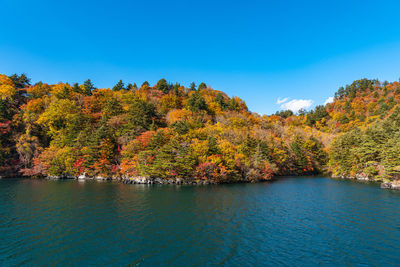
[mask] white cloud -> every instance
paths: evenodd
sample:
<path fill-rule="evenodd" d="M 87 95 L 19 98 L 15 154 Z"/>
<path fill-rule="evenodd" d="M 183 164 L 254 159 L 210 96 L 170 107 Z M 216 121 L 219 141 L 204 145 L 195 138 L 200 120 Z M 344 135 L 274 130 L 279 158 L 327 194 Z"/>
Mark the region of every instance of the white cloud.
<path fill-rule="evenodd" d="M 325 100 L 324 105 L 329 104 L 327 103 L 332 103 L 334 101 L 334 97 L 329 97 L 329 98 Z"/>
<path fill-rule="evenodd" d="M 294 99 L 281 105 L 280 108 L 284 110 L 290 110 L 294 112 L 297 112 L 301 109 L 307 109 L 313 104 L 313 100 Z"/>
<path fill-rule="evenodd" d="M 276 103 L 279 105 L 289 100 L 289 98 L 285 97 L 287 98 L 280 99 L 282 98 L 278 98 Z"/>

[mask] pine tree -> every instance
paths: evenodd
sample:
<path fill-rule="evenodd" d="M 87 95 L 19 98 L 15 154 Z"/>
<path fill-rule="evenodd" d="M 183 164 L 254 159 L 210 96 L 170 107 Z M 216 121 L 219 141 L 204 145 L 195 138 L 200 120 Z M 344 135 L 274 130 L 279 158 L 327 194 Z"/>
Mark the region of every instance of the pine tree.
<path fill-rule="evenodd" d="M 94 85 L 93 84 L 89 78 L 88 80 L 86 80 L 83 84 L 83 94 L 87 96 L 93 95 L 92 94 L 92 90 L 96 89 Z"/>
<path fill-rule="evenodd" d="M 72 86 L 72 90 L 76 93 L 81 93 L 81 88 L 78 83 L 74 83 L 73 88 Z"/>
<path fill-rule="evenodd" d="M 190 85 L 190 89 L 191 91 L 195 91 L 196 90 L 196 86 L 195 82 L 192 82 Z"/>
<path fill-rule="evenodd" d="M 156 87 L 156 88 L 166 94 L 170 91 L 170 88 L 166 80 L 165 79 L 161 79 L 157 82 Z"/>
<path fill-rule="evenodd" d="M 142 89 L 150 87 L 150 84 L 146 81 L 144 81 L 141 86 Z"/>
<path fill-rule="evenodd" d="M 198 87 L 199 92 L 200 90 L 208 88 L 207 87 L 207 85 L 203 82 L 201 83 L 200 84 Z"/>
<path fill-rule="evenodd" d="M 14 74 L 8 77 L 14 82 L 15 87 L 20 89 L 24 88 L 29 85 L 30 85 L 30 81 L 31 79 L 26 76 L 27 75 L 23 73 L 20 75 Z"/>
<path fill-rule="evenodd" d="M 126 90 L 130 91 L 131 90 L 133 89 L 133 85 L 130 83 L 129 82 L 126 88 Z"/>
<path fill-rule="evenodd" d="M 125 86 L 122 80 L 121 80 L 111 89 L 114 91 L 118 91 L 123 90 L 125 89 L 124 85 Z"/>

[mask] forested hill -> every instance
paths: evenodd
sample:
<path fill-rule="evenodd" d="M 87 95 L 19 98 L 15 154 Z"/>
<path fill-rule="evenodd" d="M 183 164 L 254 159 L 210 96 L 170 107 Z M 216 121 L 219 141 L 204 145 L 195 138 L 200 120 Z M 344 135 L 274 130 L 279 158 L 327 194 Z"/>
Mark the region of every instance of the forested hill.
<path fill-rule="evenodd" d="M 400 103 L 400 83 L 396 82 L 390 83 L 386 82 L 382 83 L 377 80 L 362 79 L 355 81 L 350 85 L 340 88 L 335 94 L 334 102 L 330 103 L 326 107 L 322 106 L 317 107 L 307 115 L 307 125 L 313 125 L 321 131 L 336 133 L 340 131 L 348 131 L 358 126 L 363 127 L 372 124 L 389 116 Z"/>
<path fill-rule="evenodd" d="M 339 89 L 335 96 L 335 100 L 332 104 L 328 104 L 326 108 L 329 114 L 326 125 L 328 127 L 320 129 L 334 132 L 342 132 L 344 133 L 338 134 L 329 147 L 329 152 L 330 158 L 329 165 L 333 174 L 338 176 L 353 177 L 366 177 L 371 179 L 386 180 L 398 180 L 400 172 L 400 83 L 396 82 L 390 83 L 386 82 L 382 83 L 376 80 L 365 80 L 355 81 L 352 85 Z M 334 130 L 335 124 L 338 129 Z"/>
<path fill-rule="evenodd" d="M 317 106 L 315 110 L 294 115 L 288 110 L 269 116 L 261 116 L 248 110 L 246 104 L 238 97 L 231 97 L 202 83 L 197 87 L 193 82 L 189 87 L 169 83 L 163 78 L 153 86 L 146 82 L 139 87 L 135 84 L 125 84 L 121 81 L 110 89 L 97 89 L 89 79 L 82 84 L 59 83 L 51 85 L 40 82 L 32 85 L 25 75 L 0 75 L 0 175 L 41 177 L 50 176 L 77 176 L 81 174 L 116 178 L 142 176 L 189 181 L 206 181 L 212 183 L 267 180 L 276 175 L 301 175 L 329 171 L 336 175 L 351 176 L 361 175 L 389 179 L 394 179 L 400 169 L 400 159 L 394 151 L 398 150 L 400 114 L 397 107 L 400 100 L 399 83 L 382 84 L 374 80 L 359 80 L 336 93 L 334 102 L 325 106 Z"/>

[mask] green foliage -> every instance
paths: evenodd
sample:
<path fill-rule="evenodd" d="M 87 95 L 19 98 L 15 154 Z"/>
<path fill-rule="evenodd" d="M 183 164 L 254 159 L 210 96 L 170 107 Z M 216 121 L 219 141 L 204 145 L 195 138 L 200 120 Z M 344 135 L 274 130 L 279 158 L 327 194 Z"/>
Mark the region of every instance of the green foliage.
<path fill-rule="evenodd" d="M 199 84 L 198 89 L 199 91 L 207 88 L 207 85 L 203 82 Z"/>
<path fill-rule="evenodd" d="M 107 119 L 111 118 L 111 117 L 119 115 L 123 113 L 123 110 L 121 105 L 119 101 L 115 98 L 111 98 L 106 101 L 106 102 L 103 109 L 104 118 Z"/>
<path fill-rule="evenodd" d="M 30 81 L 31 79 L 26 76 L 27 75 L 23 73 L 20 75 L 14 74 L 8 77 L 12 80 L 13 84 L 14 82 L 15 87 L 20 89 L 30 85 Z"/>
<path fill-rule="evenodd" d="M 125 86 L 122 80 L 120 80 L 112 89 L 113 91 L 117 91 L 124 90 L 125 88 Z"/>
<path fill-rule="evenodd" d="M 315 109 L 310 111 L 307 115 L 307 119 L 306 124 L 312 126 L 313 124 L 314 126 L 317 121 L 321 121 L 323 118 L 328 119 L 329 119 L 329 114 L 326 110 L 324 106 L 320 105 L 318 106 L 316 106 Z"/>
<path fill-rule="evenodd" d="M 339 89 L 335 94 L 335 98 L 342 98 L 348 96 L 351 98 L 355 97 L 357 92 L 363 92 L 367 90 L 372 90 L 374 85 L 378 84 L 380 82 L 377 80 L 362 79 L 354 81 L 351 85 L 346 85 L 346 87 L 340 87 Z"/>
<path fill-rule="evenodd" d="M 189 87 L 189 88 L 191 91 L 195 91 L 196 90 L 196 86 L 195 82 L 192 82 Z"/>
<path fill-rule="evenodd" d="M 198 92 L 195 92 L 191 94 L 187 102 L 188 109 L 194 112 L 199 112 L 203 110 L 206 111 L 208 110 L 207 104 L 205 100 Z"/>
<path fill-rule="evenodd" d="M 3 121 L 11 119 L 11 117 L 9 111 L 8 104 L 8 100 L 4 99 L 0 99 L 0 122 Z"/>
<path fill-rule="evenodd" d="M 148 130 L 154 121 L 158 123 L 158 115 L 156 111 L 154 104 L 143 100 L 136 97 L 132 97 L 129 103 L 128 110 L 127 116 L 128 114 L 128 125 L 130 128 L 134 128 L 138 127 L 144 130 Z"/>
<path fill-rule="evenodd" d="M 191 128 L 189 123 L 185 121 L 179 121 L 172 123 L 170 127 L 177 133 L 182 135 L 188 133 L 190 129 Z"/>
<path fill-rule="evenodd" d="M 160 148 L 157 152 L 146 150 L 139 153 L 139 161 L 141 173 L 142 175 L 146 175 L 154 177 L 169 178 L 184 178 L 189 179 L 196 165 L 196 160 L 188 143 L 184 142 L 179 138 L 173 138 L 172 140 Z"/>
<path fill-rule="evenodd" d="M 224 110 L 228 107 L 228 103 L 226 101 L 224 96 L 219 92 L 218 92 L 215 97 L 215 98 L 214 102 L 218 104 L 222 110 Z"/>
<path fill-rule="evenodd" d="M 279 116 L 286 119 L 287 118 L 292 116 L 295 114 L 290 110 L 287 110 L 283 111 L 278 111 L 274 114 L 277 116 Z"/>
<path fill-rule="evenodd" d="M 82 86 L 83 86 L 83 94 L 87 96 L 93 95 L 92 94 L 92 90 L 96 89 L 94 85 L 93 84 L 90 79 L 89 79 L 85 81 Z"/>
<path fill-rule="evenodd" d="M 81 93 L 81 88 L 78 83 L 74 83 L 72 88 L 73 92 L 77 93 Z"/>
<path fill-rule="evenodd" d="M 352 177 L 358 173 L 362 173 L 368 177 L 373 177 L 384 176 L 388 178 L 397 178 L 400 171 L 399 140 L 400 134 L 398 126 L 398 109 L 390 116 L 384 121 L 378 122 L 370 126 L 364 130 L 355 129 L 338 137 L 332 142 L 329 163 L 335 173 L 341 175 Z"/>
<path fill-rule="evenodd" d="M 363 79 L 339 89 L 334 102 L 324 106 L 318 106 L 309 112 L 303 111 L 296 114 L 289 110 L 277 112 L 274 116 L 263 116 L 249 112 L 244 101 L 237 97 L 230 97 L 201 83 L 197 88 L 193 82 L 189 88 L 160 79 L 153 88 L 145 81 L 138 91 L 136 85 L 128 84 L 126 89 L 121 79 L 112 89 L 96 89 L 90 80 L 72 86 L 67 83 L 50 85 L 40 82 L 31 87 L 28 77 L 22 75 L 2 76 L 0 82 L 3 97 L 0 101 L 0 172 L 7 170 L 21 170 L 27 175 L 76 175 L 85 172 L 90 175 L 101 175 L 117 177 L 140 175 L 172 179 L 203 180 L 214 182 L 241 181 L 253 181 L 270 179 L 272 175 L 309 174 L 324 171 L 328 167 L 332 174 L 353 177 L 360 174 L 374 178 L 400 179 L 400 105 L 400 82 L 388 83 L 383 88 L 378 81 Z"/>
<path fill-rule="evenodd" d="M 156 88 L 166 94 L 171 90 L 171 88 L 165 79 L 161 79 L 157 82 L 156 87 Z"/>
<path fill-rule="evenodd" d="M 146 81 L 142 83 L 141 88 L 146 88 L 150 87 L 150 84 Z"/>
<path fill-rule="evenodd" d="M 129 90 L 127 91 L 132 90 L 136 90 L 137 88 L 136 84 L 133 84 L 133 85 L 130 83 L 128 83 L 127 87 L 126 85 L 126 90 Z"/>
<path fill-rule="evenodd" d="M 329 164 L 332 168 L 335 175 L 348 176 L 353 175 L 355 170 L 353 168 L 357 166 L 358 162 L 358 158 L 356 152 L 357 147 L 361 140 L 361 131 L 357 129 L 339 136 L 332 142 L 330 150 L 329 159 L 330 159 Z"/>

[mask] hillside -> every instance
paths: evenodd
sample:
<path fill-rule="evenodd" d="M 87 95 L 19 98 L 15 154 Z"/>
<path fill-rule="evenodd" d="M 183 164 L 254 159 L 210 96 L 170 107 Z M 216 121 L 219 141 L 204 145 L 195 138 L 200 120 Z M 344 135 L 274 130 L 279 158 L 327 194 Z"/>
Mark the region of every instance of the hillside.
<path fill-rule="evenodd" d="M 267 180 L 276 175 L 303 175 L 329 171 L 338 176 L 356 177 L 357 174 L 395 180 L 400 160 L 396 153 L 399 139 L 398 128 L 400 121 L 398 106 L 400 102 L 400 84 L 396 82 L 390 84 L 364 79 L 342 88 L 336 93 L 334 102 L 296 115 L 287 110 L 267 117 L 250 112 L 244 102 L 238 97 L 231 97 L 202 83 L 197 87 L 193 84 L 188 88 L 177 83 L 173 85 L 162 78 L 154 87 L 145 82 L 139 87 L 134 84 L 125 85 L 121 80 L 112 88 L 97 89 L 89 80 L 82 84 L 57 83 L 52 85 L 40 82 L 32 85 L 25 75 L 0 76 L 0 129 L 1 133 L 0 170 L 3 176 L 18 176 L 23 175 L 33 177 L 60 176 L 78 176 L 84 173 L 92 177 L 111 177 L 116 179 L 140 176 L 154 177 L 172 180 L 214 183 Z"/>

